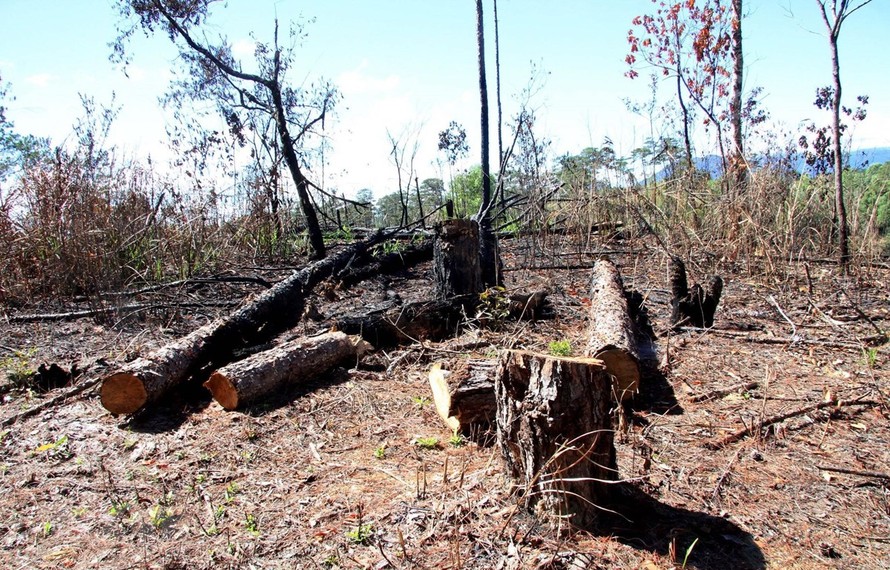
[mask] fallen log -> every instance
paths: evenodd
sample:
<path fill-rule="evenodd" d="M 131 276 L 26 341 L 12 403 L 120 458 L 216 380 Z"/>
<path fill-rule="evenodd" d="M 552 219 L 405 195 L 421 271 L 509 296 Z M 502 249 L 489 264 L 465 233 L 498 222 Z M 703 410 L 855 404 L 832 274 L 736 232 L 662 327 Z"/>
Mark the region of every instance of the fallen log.
<path fill-rule="evenodd" d="M 327 371 L 339 364 L 358 357 L 369 347 L 364 341 L 341 332 L 331 332 L 319 336 L 294 340 L 225 366 L 213 372 L 204 385 L 211 392 L 213 399 L 226 409 L 231 410 L 255 402 L 288 386 L 297 384 Z"/>
<path fill-rule="evenodd" d="M 405 248 L 400 250 L 375 256 L 369 256 L 353 262 L 335 275 L 334 281 L 339 283 L 344 287 L 348 287 L 369 278 L 379 275 L 391 274 L 433 259 L 433 240 L 425 239 L 419 243 L 412 244 Z"/>
<path fill-rule="evenodd" d="M 672 257 L 671 264 L 671 282 L 672 298 L 671 302 L 672 310 L 671 323 L 672 327 L 686 326 L 710 328 L 713 324 L 715 314 L 723 288 L 723 279 L 719 276 L 712 276 L 705 290 L 700 284 L 696 284 L 690 289 L 688 285 L 685 265 L 679 257 Z"/>
<path fill-rule="evenodd" d="M 235 350 L 266 341 L 297 323 L 303 311 L 306 297 L 319 282 L 346 266 L 349 261 L 383 239 L 383 234 L 378 234 L 368 240 L 352 245 L 333 255 L 308 265 L 254 298 L 240 309 L 158 349 L 146 356 L 137 359 L 103 379 L 100 391 L 101 404 L 110 412 L 116 414 L 131 414 L 156 401 L 176 385 L 206 369 L 217 368 L 231 362 Z"/>
<path fill-rule="evenodd" d="M 496 405 L 494 385 L 498 362 L 492 359 L 461 359 L 452 370 L 444 370 L 439 362 L 433 365 L 428 376 L 433 395 L 433 401 L 438 413 L 445 423 L 453 432 L 471 436 L 490 427 L 496 415 Z"/>
<path fill-rule="evenodd" d="M 617 267 L 609 260 L 600 260 L 594 265 L 591 289 L 590 324 L 588 331 L 588 342 L 583 354 L 602 360 L 605 364 L 608 373 L 614 377 L 614 396 L 617 401 L 623 401 L 638 393 L 640 380 L 639 349 L 636 340 L 636 331 L 630 313 L 622 279 Z"/>
<path fill-rule="evenodd" d="M 442 300 L 421 301 L 393 307 L 387 307 L 356 315 L 344 316 L 326 321 L 326 326 L 349 334 L 358 335 L 378 349 L 387 348 L 420 340 L 438 341 L 456 335 L 467 319 L 476 316 L 483 302 L 478 295 L 463 295 Z M 516 293 L 504 296 L 506 317 L 517 319 L 534 320 L 547 316 L 547 292 L 539 291 L 529 294 Z"/>
<path fill-rule="evenodd" d="M 601 506 L 607 502 L 610 494 L 610 482 L 618 479 L 611 416 L 611 379 L 602 361 L 590 358 L 565 358 L 508 350 L 501 354 L 495 382 L 497 413 L 497 440 L 509 474 L 519 485 L 529 506 L 535 506 L 539 513 L 551 515 L 561 524 L 565 521 L 578 528 L 596 527 L 602 513 Z"/>

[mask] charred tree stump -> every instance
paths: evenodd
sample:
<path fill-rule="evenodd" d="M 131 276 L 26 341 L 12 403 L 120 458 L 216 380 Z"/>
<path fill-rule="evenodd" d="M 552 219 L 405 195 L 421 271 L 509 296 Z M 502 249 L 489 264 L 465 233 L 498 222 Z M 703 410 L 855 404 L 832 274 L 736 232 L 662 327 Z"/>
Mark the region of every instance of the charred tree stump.
<path fill-rule="evenodd" d="M 214 372 L 204 384 L 218 403 L 228 410 L 233 410 L 278 392 L 288 386 L 298 384 L 320 374 L 349 359 L 355 359 L 364 348 L 364 341 L 352 338 L 341 332 L 332 332 L 315 337 L 297 339 L 225 366 Z"/>
<path fill-rule="evenodd" d="M 609 502 L 610 482 L 618 479 L 610 414 L 611 398 L 611 378 L 601 361 L 588 358 L 561 358 L 511 350 L 502 353 L 495 381 L 497 412 L 497 441 L 505 460 L 508 473 L 522 488 L 529 503 L 541 513 L 548 514 L 579 528 L 595 528 L 603 512 L 597 507 Z"/>
<path fill-rule="evenodd" d="M 434 276 L 436 284 L 436 295 L 438 299 L 446 299 L 467 294 L 479 294 L 483 289 L 479 250 L 479 226 L 475 221 L 463 219 L 450 219 L 439 222 L 435 225 L 434 258 Z"/>
<path fill-rule="evenodd" d="M 685 265 L 679 257 L 672 257 L 671 264 L 672 315 L 671 320 L 672 327 L 686 326 L 707 328 L 713 326 L 714 316 L 722 293 L 723 281 L 720 276 L 712 276 L 705 290 L 697 283 L 690 289 L 688 285 Z"/>
<path fill-rule="evenodd" d="M 110 412 L 116 414 L 132 414 L 149 404 L 156 402 L 166 393 L 187 379 L 206 370 L 225 365 L 232 361 L 236 350 L 267 341 L 297 323 L 303 311 L 306 298 L 317 284 L 345 266 L 356 256 L 361 254 L 369 247 L 381 241 L 382 235 L 378 234 L 368 240 L 358 243 L 322 260 L 310 264 L 256 297 L 235 312 L 200 328 L 143 357 L 136 359 L 104 379 L 100 391 L 101 404 Z"/>
<path fill-rule="evenodd" d="M 496 405 L 494 384 L 498 361 L 489 359 L 460 360 L 452 370 L 443 370 L 440 364 L 434 364 L 429 373 L 429 380 L 432 391 L 434 404 L 439 415 L 452 431 L 468 436 L 490 427 L 496 415 Z"/>
<path fill-rule="evenodd" d="M 594 266 L 591 289 L 590 323 L 585 354 L 603 361 L 609 374 L 614 378 L 613 390 L 616 401 L 623 401 L 635 395 L 639 390 L 640 376 L 639 351 L 636 340 L 636 334 L 621 276 L 616 266 L 609 260 L 598 260 Z"/>

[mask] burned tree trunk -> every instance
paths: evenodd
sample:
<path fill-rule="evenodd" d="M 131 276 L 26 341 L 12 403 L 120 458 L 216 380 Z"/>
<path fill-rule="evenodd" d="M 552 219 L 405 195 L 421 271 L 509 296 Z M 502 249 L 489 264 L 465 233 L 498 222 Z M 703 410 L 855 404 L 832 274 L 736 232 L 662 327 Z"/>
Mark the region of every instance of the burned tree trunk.
<path fill-rule="evenodd" d="M 609 482 L 617 479 L 615 452 L 610 414 L 611 398 L 611 378 L 600 360 L 585 358 L 559 358 L 512 350 L 502 353 L 495 383 L 497 410 L 497 439 L 506 463 L 508 473 L 523 489 L 526 499 L 540 511 L 579 528 L 596 527 L 602 513 L 597 507 L 606 503 L 609 495 Z"/>
<path fill-rule="evenodd" d="M 496 360 L 488 359 L 460 360 L 452 370 L 443 370 L 440 364 L 435 364 L 430 371 L 429 376 L 435 407 L 441 418 L 455 432 L 470 436 L 477 430 L 490 428 L 496 415 L 496 405 L 494 383 L 498 364 Z"/>
<path fill-rule="evenodd" d="M 616 266 L 609 260 L 599 260 L 594 266 L 591 289 L 590 323 L 585 354 L 601 360 L 605 363 L 607 370 L 615 379 L 613 388 L 616 401 L 622 401 L 631 397 L 639 391 L 640 371 L 638 350 L 634 325 L 628 309 L 628 303 L 621 276 Z"/>
<path fill-rule="evenodd" d="M 349 247 L 328 258 L 310 264 L 256 297 L 247 304 L 228 316 L 217 320 L 149 354 L 130 363 L 104 379 L 100 391 L 102 405 L 113 414 L 130 414 L 156 401 L 178 384 L 202 371 L 225 365 L 231 361 L 235 350 L 266 341 L 298 322 L 304 307 L 305 298 L 319 282 L 346 266 L 351 259 L 383 239 L 379 234 L 367 240 Z"/>
<path fill-rule="evenodd" d="M 436 283 L 436 295 L 439 300 L 467 294 L 478 294 L 483 290 L 479 251 L 479 225 L 473 221 L 462 219 L 448 219 L 435 224 L 434 261 L 434 276 Z"/>
<path fill-rule="evenodd" d="M 297 339 L 223 367 L 214 372 L 204 384 L 211 392 L 215 400 L 226 409 L 233 410 L 275 393 L 290 385 L 298 384 L 326 371 L 345 361 L 355 359 L 366 343 L 340 332 L 332 332 L 315 337 Z"/>
<path fill-rule="evenodd" d="M 671 323 L 673 327 L 687 326 L 707 328 L 713 326 L 714 316 L 722 293 L 723 281 L 721 277 L 716 275 L 710 278 L 706 291 L 701 285 L 696 284 L 690 289 L 688 285 L 685 265 L 679 257 L 672 257 L 671 264 L 671 282 L 672 298 L 671 302 L 672 310 Z"/>
<path fill-rule="evenodd" d="M 425 239 L 417 244 L 412 244 L 402 250 L 364 259 L 362 263 L 353 263 L 336 274 L 335 281 L 343 286 L 348 287 L 375 276 L 395 273 L 429 260 L 433 259 L 433 240 Z"/>

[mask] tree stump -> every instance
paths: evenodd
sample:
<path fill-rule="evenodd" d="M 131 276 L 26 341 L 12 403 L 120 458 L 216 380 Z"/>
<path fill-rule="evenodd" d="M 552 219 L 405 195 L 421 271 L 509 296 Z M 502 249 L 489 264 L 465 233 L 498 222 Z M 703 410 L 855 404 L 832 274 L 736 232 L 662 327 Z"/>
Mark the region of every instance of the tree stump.
<path fill-rule="evenodd" d="M 479 226 L 475 221 L 463 219 L 449 219 L 438 222 L 435 226 L 434 256 L 434 276 L 436 284 L 436 295 L 439 300 L 467 294 L 478 294 L 483 290 L 481 268 L 479 254 Z"/>
<path fill-rule="evenodd" d="M 433 399 L 437 412 L 446 424 L 455 432 L 468 436 L 490 427 L 496 415 L 496 405 L 494 384 L 498 363 L 493 359 L 460 360 L 451 370 L 444 370 L 439 363 L 433 365 L 428 376 L 433 395 Z"/>
<path fill-rule="evenodd" d="M 233 410 L 278 392 L 289 385 L 293 385 L 329 370 L 348 359 L 355 359 L 358 354 L 366 349 L 368 343 L 356 338 L 352 338 L 341 332 L 333 332 L 314 337 L 297 339 L 230 364 L 215 371 L 203 385 L 211 391 L 215 400 L 226 409 Z"/>
<path fill-rule="evenodd" d="M 601 361 L 589 358 L 562 358 L 511 350 L 502 352 L 495 383 L 497 410 L 497 440 L 505 461 L 508 473 L 523 489 L 525 498 L 540 514 L 553 516 L 559 524 L 566 522 L 578 528 L 595 528 L 603 512 L 597 507 L 608 502 L 611 481 L 618 479 L 610 414 L 611 398 L 611 378 Z"/>
<path fill-rule="evenodd" d="M 722 293 L 723 281 L 720 276 L 712 276 L 705 290 L 697 283 L 690 289 L 688 285 L 685 265 L 679 257 L 672 257 L 671 264 L 671 282 L 672 298 L 671 302 L 672 310 L 671 323 L 673 327 L 687 326 L 705 328 L 713 326 L 714 316 Z"/>
<path fill-rule="evenodd" d="M 639 352 L 636 340 L 636 334 L 621 276 L 616 266 L 609 260 L 598 260 L 594 266 L 591 289 L 590 323 L 585 355 L 600 359 L 605 363 L 608 373 L 614 377 L 614 395 L 616 401 L 623 401 L 638 393 L 640 379 Z"/>

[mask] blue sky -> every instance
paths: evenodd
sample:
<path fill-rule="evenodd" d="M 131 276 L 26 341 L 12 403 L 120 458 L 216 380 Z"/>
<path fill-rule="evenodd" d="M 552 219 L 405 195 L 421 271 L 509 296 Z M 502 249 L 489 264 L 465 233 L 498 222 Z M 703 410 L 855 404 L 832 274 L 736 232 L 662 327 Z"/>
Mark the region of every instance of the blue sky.
<path fill-rule="evenodd" d="M 379 195 L 395 189 L 395 173 L 386 132 L 418 143 L 416 166 L 420 178 L 448 175 L 436 150 L 437 134 L 453 119 L 467 127 L 472 162 L 478 163 L 479 134 L 474 2 L 450 0 L 230 0 L 214 9 L 208 34 L 226 33 L 238 53 L 251 54 L 250 33 L 268 40 L 276 14 L 284 27 L 288 20 L 313 18 L 293 77 L 297 82 L 328 78 L 340 88 L 343 98 L 334 121 L 327 126 L 332 148 L 327 157 L 323 184 L 350 194 L 366 186 Z M 109 102 L 114 91 L 122 108 L 111 139 L 133 155 L 168 156 L 163 143 L 166 116 L 156 100 L 166 89 L 175 52 L 166 37 L 141 38 L 132 45 L 134 59 L 128 78 L 108 62 L 108 42 L 114 39 L 116 12 L 109 0 L 0 0 L 0 74 L 17 100 L 6 104 L 19 132 L 51 137 L 54 143 L 63 143 L 80 111 L 79 92 L 93 96 L 100 102 Z M 645 77 L 632 81 L 625 77 L 626 34 L 633 16 L 653 10 L 650 0 L 538 0 L 499 0 L 503 100 L 506 120 L 517 111 L 517 96 L 528 83 L 532 65 L 543 71 L 541 86 L 529 104 L 538 112 L 537 136 L 551 139 L 553 154 L 575 153 L 587 146 L 600 146 L 606 136 L 613 140 L 619 153 L 628 154 L 649 135 L 648 121 L 627 111 L 623 100 L 645 101 L 649 95 Z M 827 122 L 812 106 L 816 87 L 830 83 L 829 50 L 815 0 L 746 0 L 746 88 L 761 87 L 780 143 L 795 139 L 801 122 L 812 117 Z M 890 24 L 890 0 L 876 0 L 846 21 L 841 38 L 841 67 L 847 104 L 860 94 L 870 95 L 869 118 L 853 132 L 855 147 L 890 146 L 890 62 L 874 46 L 884 45 Z M 492 111 L 494 119 L 494 56 L 487 55 Z M 487 40 L 493 46 L 493 27 L 489 13 Z M 699 149 L 711 150 L 701 132 Z M 663 96 L 669 96 L 670 85 L 663 85 Z"/>

